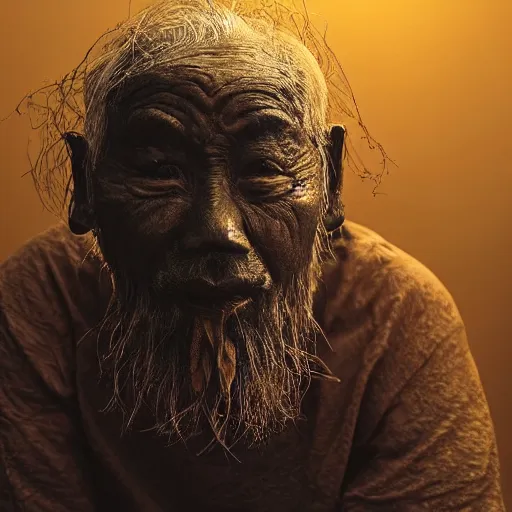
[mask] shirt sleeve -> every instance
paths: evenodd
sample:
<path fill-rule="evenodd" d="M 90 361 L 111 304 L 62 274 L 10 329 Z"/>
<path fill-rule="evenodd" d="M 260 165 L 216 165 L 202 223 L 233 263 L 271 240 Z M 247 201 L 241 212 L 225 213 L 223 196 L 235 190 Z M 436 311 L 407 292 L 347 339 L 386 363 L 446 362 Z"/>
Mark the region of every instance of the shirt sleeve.
<path fill-rule="evenodd" d="M 47 237 L 44 243 L 36 240 L 6 262 L 0 268 L 0 511 L 20 510 L 32 512 L 87 512 L 95 510 L 93 504 L 91 475 L 84 434 L 80 422 L 80 415 L 74 387 L 73 328 L 66 306 L 65 287 L 61 281 L 70 281 L 59 269 L 59 263 L 54 253 L 59 252 L 56 237 Z"/>
<path fill-rule="evenodd" d="M 436 346 L 424 363 L 415 371 L 398 392 L 364 447 L 354 454 L 352 477 L 343 490 L 341 510 L 348 512 L 387 510 L 416 511 L 414 510 L 497 512 L 505 511 L 500 485 L 499 467 L 495 436 L 488 406 L 478 373 L 468 346 L 464 326 L 460 325 Z"/>
<path fill-rule="evenodd" d="M 93 510 L 88 498 L 90 494 L 83 471 L 86 463 L 83 454 L 83 440 L 76 420 L 78 416 L 73 400 L 60 397 L 46 385 L 4 325 L 0 325 L 0 462 L 4 475 L 0 479 L 0 495 L 4 501 L 2 510 L 51 511 L 84 511 Z"/>

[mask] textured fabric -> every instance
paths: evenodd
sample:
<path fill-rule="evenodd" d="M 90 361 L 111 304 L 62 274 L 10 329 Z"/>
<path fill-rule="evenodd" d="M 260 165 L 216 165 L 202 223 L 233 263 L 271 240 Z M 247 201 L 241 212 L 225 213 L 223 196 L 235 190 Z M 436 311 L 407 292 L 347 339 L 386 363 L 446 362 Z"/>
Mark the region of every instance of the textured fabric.
<path fill-rule="evenodd" d="M 35 238 L 0 267 L 0 509 L 44 512 L 127 511 L 312 511 L 435 510 L 503 511 L 495 438 L 486 400 L 466 339 L 464 325 L 448 291 L 424 266 L 368 229 L 348 221 L 343 237 L 336 241 L 337 261 L 326 266 L 315 308 L 330 345 L 319 340 L 319 354 L 342 383 L 313 381 L 303 405 L 305 417 L 263 446 L 252 450 L 234 446 L 235 461 L 218 449 L 198 457 L 195 444 L 167 446 L 165 439 L 143 430 L 152 422 L 142 414 L 131 431 L 121 435 L 121 417 L 102 411 L 109 400 L 110 387 L 98 378 L 97 337 L 88 331 L 102 318 L 111 292 L 107 277 L 90 251 L 90 238 L 72 236 L 62 224 Z"/>

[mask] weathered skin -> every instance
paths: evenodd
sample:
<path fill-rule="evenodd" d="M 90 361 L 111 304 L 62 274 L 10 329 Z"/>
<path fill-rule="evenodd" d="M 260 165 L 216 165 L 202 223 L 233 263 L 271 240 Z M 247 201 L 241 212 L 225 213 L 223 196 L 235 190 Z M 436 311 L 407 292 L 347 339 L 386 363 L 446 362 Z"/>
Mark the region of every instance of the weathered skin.
<path fill-rule="evenodd" d="M 113 378 L 122 380 L 117 368 L 124 364 L 136 377 L 131 400 L 140 405 L 157 378 L 168 406 L 156 403 L 157 429 L 183 436 L 177 417 L 190 406 L 194 412 L 185 421 L 186 425 L 200 423 L 206 406 L 208 423 L 216 425 L 214 435 L 223 443 L 226 429 L 242 429 L 249 438 L 263 439 L 300 413 L 300 399 L 311 373 L 311 364 L 323 366 L 314 356 L 313 338 L 320 333 L 313 318 L 312 305 L 322 260 L 328 256 L 327 216 L 341 201 L 341 150 L 343 131 L 336 128 L 331 133 L 332 144 L 322 147 L 305 131 L 305 112 L 297 109 L 295 93 L 279 78 L 285 64 L 265 53 L 261 38 L 254 38 L 245 50 L 236 41 L 208 49 L 208 69 L 201 68 L 196 61 L 205 63 L 205 55 L 192 55 L 183 63 L 130 79 L 114 92 L 108 108 L 106 141 L 90 181 L 77 154 L 88 149 L 84 137 L 67 137 L 74 155 L 75 203 L 78 210 L 86 205 L 90 214 L 89 227 L 95 230 L 102 255 L 113 275 L 117 308 L 108 319 L 118 338 L 108 356 L 113 363 Z M 305 67 L 312 65 L 297 42 L 295 60 Z M 176 352 L 155 357 L 155 345 Z M 326 168 L 323 160 L 328 152 L 336 167 Z M 95 200 L 79 204 L 88 188 Z M 288 82 L 301 82 L 289 68 Z M 190 368 L 190 374 L 178 373 L 176 368 Z M 72 227 L 76 213 L 69 219 Z"/>
<path fill-rule="evenodd" d="M 248 24 L 224 9 L 205 11 L 202 0 L 189 0 L 180 8 L 166 1 L 126 23 L 119 36 L 84 78 L 85 118 L 83 133 L 65 133 L 72 163 L 73 193 L 67 226 L 57 226 L 33 240 L 0 268 L 0 506 L 37 512 L 172 511 L 317 512 L 391 510 L 466 510 L 503 511 L 494 428 L 457 308 L 443 285 L 423 266 L 373 232 L 344 219 L 342 196 L 344 128 L 327 124 L 327 86 L 315 58 L 301 44 L 261 23 Z"/>

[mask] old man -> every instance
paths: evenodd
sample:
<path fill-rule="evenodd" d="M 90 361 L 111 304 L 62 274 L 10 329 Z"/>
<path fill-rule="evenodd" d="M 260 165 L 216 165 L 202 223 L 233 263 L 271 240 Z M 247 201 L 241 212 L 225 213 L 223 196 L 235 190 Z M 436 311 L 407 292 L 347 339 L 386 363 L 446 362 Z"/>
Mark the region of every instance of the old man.
<path fill-rule="evenodd" d="M 67 225 L 61 224 L 30 241 L 0 268 L 0 484 L 2 510 L 51 511 L 291 511 L 454 510 L 503 511 L 494 433 L 485 396 L 466 341 L 464 326 L 452 298 L 436 278 L 419 263 L 366 228 L 344 220 L 341 194 L 345 128 L 330 124 L 328 87 L 317 58 L 296 38 L 267 19 L 239 14 L 221 4 L 199 0 L 178 3 L 170 0 L 153 6 L 120 25 L 83 77 L 83 126 L 59 134 L 69 152 L 72 188 Z"/>

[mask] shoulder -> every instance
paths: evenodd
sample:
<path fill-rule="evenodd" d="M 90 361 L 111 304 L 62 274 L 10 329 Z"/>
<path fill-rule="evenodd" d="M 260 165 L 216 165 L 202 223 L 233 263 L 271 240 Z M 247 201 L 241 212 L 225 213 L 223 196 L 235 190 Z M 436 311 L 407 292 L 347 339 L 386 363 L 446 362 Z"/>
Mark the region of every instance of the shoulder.
<path fill-rule="evenodd" d="M 335 242 L 334 249 L 336 259 L 334 263 L 327 266 L 324 279 L 328 299 L 326 308 L 327 320 L 335 321 L 337 317 L 348 320 L 347 316 L 363 311 L 375 321 L 391 320 L 397 314 L 396 320 L 407 323 L 412 323 L 419 320 L 429 324 L 439 334 L 435 326 L 446 328 L 462 323 L 459 312 L 452 296 L 445 286 L 435 274 L 423 264 L 370 229 L 352 222 L 347 222 L 342 238 Z"/>
<path fill-rule="evenodd" d="M 319 349 L 319 354 L 330 369 L 342 382 L 338 389 L 326 387 L 335 411 L 338 403 L 348 400 L 358 412 L 359 440 L 370 434 L 401 392 L 431 360 L 437 367 L 433 373 L 446 380 L 449 369 L 446 363 L 455 357 L 460 358 L 469 352 L 463 322 L 453 298 L 442 282 L 424 265 L 371 230 L 351 222 L 347 222 L 342 238 L 335 242 L 334 249 L 336 259 L 326 266 L 323 281 L 324 300 L 323 317 L 319 319 L 329 343 Z"/>
<path fill-rule="evenodd" d="M 4 312 L 27 309 L 29 303 L 31 310 L 44 306 L 48 307 L 58 302 L 62 308 L 71 307 L 75 299 L 73 293 L 87 275 L 96 272 L 99 265 L 93 253 L 93 241 L 91 236 L 74 236 L 64 223 L 59 223 L 28 241 L 4 262 L 0 266 L 0 303 Z"/>
<path fill-rule="evenodd" d="M 364 372 L 374 372 L 377 366 L 381 369 L 388 368 L 397 378 L 397 382 L 409 378 L 430 356 L 440 343 L 465 329 L 453 297 L 441 281 L 426 266 L 373 231 L 355 223 L 347 222 L 342 238 L 336 241 L 334 248 L 337 259 L 326 267 L 324 279 L 326 299 L 323 321 L 323 327 L 334 350 L 340 357 L 347 350 L 358 353 L 365 362 Z"/>
<path fill-rule="evenodd" d="M 10 274 L 12 270 L 19 271 L 25 266 L 29 272 L 36 268 L 49 264 L 52 260 L 64 264 L 69 263 L 72 265 L 86 253 L 91 248 L 91 240 L 90 236 L 76 236 L 71 233 L 68 228 L 62 221 L 45 231 L 33 237 L 24 244 L 6 260 L 0 266 L 0 278 L 4 281 Z"/>
<path fill-rule="evenodd" d="M 474 502 L 479 510 L 490 510 L 494 502 L 500 511 L 499 466 L 492 423 L 484 392 L 467 341 L 463 323 L 453 298 L 442 282 L 425 266 L 374 232 L 349 222 L 344 237 L 336 243 L 337 262 L 329 269 L 326 281 L 329 297 L 326 307 L 328 336 L 333 348 L 328 364 L 341 381 L 338 387 L 324 385 L 323 403 L 330 405 L 328 412 L 347 433 L 351 450 L 347 474 L 347 487 L 344 493 L 345 504 L 385 502 L 407 503 L 412 477 L 425 483 L 426 493 L 416 492 L 416 501 L 433 510 L 446 510 L 443 506 Z M 349 404 L 340 415 L 340 404 Z"/>
<path fill-rule="evenodd" d="M 87 236 L 77 237 L 63 223 L 53 227 L 30 240 L 0 265 L 0 326 L 3 338 L 9 339 L 10 350 L 24 353 L 41 376 L 47 376 L 67 367 L 66 362 L 73 358 L 74 343 L 96 316 L 100 293 L 100 262 L 92 253 L 92 238 Z M 52 376 L 55 387 L 61 389 L 69 386 L 72 375 Z"/>

